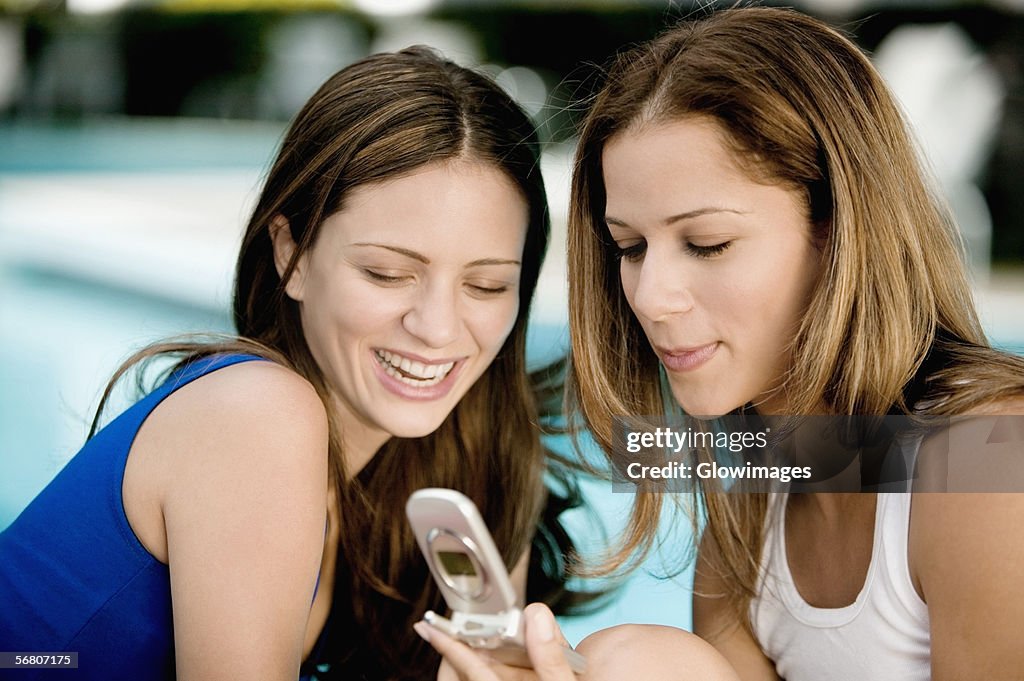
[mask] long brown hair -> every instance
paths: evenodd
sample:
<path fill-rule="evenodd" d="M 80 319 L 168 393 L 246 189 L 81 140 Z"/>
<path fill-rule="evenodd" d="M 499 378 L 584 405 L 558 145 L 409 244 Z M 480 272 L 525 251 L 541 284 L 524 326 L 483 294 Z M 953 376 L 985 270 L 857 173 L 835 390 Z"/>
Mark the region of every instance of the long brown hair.
<path fill-rule="evenodd" d="M 404 518 L 404 502 L 415 489 L 436 486 L 460 489 L 477 503 L 509 565 L 522 555 L 536 530 L 544 500 L 542 477 L 545 466 L 535 388 L 525 363 L 527 318 L 549 234 L 549 219 L 539 161 L 539 142 L 532 123 L 512 99 L 490 80 L 420 47 L 368 57 L 338 72 L 319 89 L 297 115 L 285 137 L 244 235 L 237 265 L 233 314 L 239 338 L 224 342 L 159 344 L 145 350 L 128 362 L 172 351 L 184 356 L 182 363 L 215 353 L 250 351 L 287 365 L 309 380 L 327 404 L 326 383 L 306 344 L 296 304 L 283 291 L 298 259 L 314 244 L 324 219 L 344 208 L 346 197 L 356 187 L 404 175 L 426 164 L 464 157 L 493 165 L 510 178 L 528 203 L 529 221 L 522 260 L 518 319 L 497 357 L 436 432 L 421 439 L 391 439 L 356 478 L 346 481 L 342 466 L 343 448 L 339 424 L 331 420 L 330 462 L 340 504 L 339 561 L 326 660 L 342 678 L 433 678 L 439 658 L 410 629 L 427 608 L 445 610 Z M 279 214 L 287 219 L 297 248 L 282 277 L 275 269 L 269 227 Z"/>
<path fill-rule="evenodd" d="M 851 41 L 822 22 L 790 10 L 752 7 L 720 11 L 679 25 L 615 58 L 582 126 L 573 179 L 569 223 L 570 320 L 572 351 L 569 398 L 614 466 L 616 457 L 612 429 L 614 416 L 660 415 L 674 401 L 660 377 L 659 363 L 624 296 L 605 220 L 602 151 L 610 139 L 634 126 L 698 117 L 716 122 L 750 177 L 800 191 L 805 197 L 814 240 L 822 252 L 824 265 L 804 318 L 792 342 L 792 365 L 782 384 L 792 415 L 812 414 L 822 408 L 835 415 L 882 414 L 926 409 L 932 414 L 954 414 L 1014 394 L 1024 394 L 1024 361 L 989 348 L 974 309 L 955 226 L 926 178 L 898 107 L 872 64 Z M 764 494 L 723 494 L 719 485 L 702 482 L 692 507 L 707 513 L 707 530 L 720 548 L 722 580 L 742 622 L 747 622 L 746 605 L 755 592 L 766 505 Z M 638 493 L 622 546 L 605 567 L 613 569 L 650 549 L 661 511 L 660 495 Z"/>

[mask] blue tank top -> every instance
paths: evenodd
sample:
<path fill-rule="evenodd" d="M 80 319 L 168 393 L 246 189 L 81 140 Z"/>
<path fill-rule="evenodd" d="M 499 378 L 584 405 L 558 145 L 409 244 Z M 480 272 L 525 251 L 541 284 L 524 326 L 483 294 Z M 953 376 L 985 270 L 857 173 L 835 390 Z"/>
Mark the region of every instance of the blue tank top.
<path fill-rule="evenodd" d="M 0 533 L 0 652 L 79 652 L 77 672 L 46 670 L 0 670 L 0 677 L 21 680 L 53 677 L 83 679 L 131 679 L 174 679 L 174 651 L 169 568 L 151 555 L 140 543 L 127 521 L 122 500 L 122 482 L 129 450 L 142 423 L 160 402 L 179 388 L 204 375 L 226 366 L 262 358 L 250 355 L 220 355 L 200 359 L 170 375 L 169 379 L 98 432 L 4 532 Z"/>

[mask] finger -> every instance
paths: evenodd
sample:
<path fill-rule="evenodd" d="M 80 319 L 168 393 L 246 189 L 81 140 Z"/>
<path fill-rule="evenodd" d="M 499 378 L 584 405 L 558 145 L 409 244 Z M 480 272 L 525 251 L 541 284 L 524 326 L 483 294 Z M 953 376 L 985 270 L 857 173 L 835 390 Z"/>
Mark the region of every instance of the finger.
<path fill-rule="evenodd" d="M 534 670 L 541 681 L 577 681 L 564 655 L 564 640 L 551 612 L 547 607 L 541 604 L 531 604 L 524 612 L 526 619 L 525 637 L 528 653 Z"/>
<path fill-rule="evenodd" d="M 466 679 L 460 678 L 456 671 L 446 659 L 442 657 L 442 661 L 437 674 L 436 681 L 467 681 Z"/>
<path fill-rule="evenodd" d="M 431 645 L 436 651 L 440 653 L 463 681 L 502 681 L 491 668 L 488 661 L 465 645 L 424 622 L 418 622 L 412 626 L 417 634 Z"/>
<path fill-rule="evenodd" d="M 571 648 L 572 647 L 562 632 L 548 606 L 542 603 L 536 602 L 528 605 L 524 608 L 523 613 L 526 623 L 538 612 L 546 612 L 551 618 L 554 623 L 553 627 L 555 640 L 562 646 Z"/>

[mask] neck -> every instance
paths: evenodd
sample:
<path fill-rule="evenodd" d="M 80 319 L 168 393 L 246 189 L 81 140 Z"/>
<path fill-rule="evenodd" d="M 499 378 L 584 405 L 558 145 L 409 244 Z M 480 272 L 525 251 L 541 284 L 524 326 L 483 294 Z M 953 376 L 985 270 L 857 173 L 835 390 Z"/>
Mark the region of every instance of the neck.
<path fill-rule="evenodd" d="M 840 523 L 849 518 L 858 511 L 874 508 L 876 496 L 874 493 L 827 493 L 806 493 L 790 495 L 790 503 L 802 507 L 830 523 Z"/>
<path fill-rule="evenodd" d="M 345 480 L 351 480 L 364 468 L 380 449 L 392 436 L 384 430 L 366 423 L 350 411 L 346 405 L 341 404 L 337 397 L 332 400 L 340 429 L 340 434 Z"/>

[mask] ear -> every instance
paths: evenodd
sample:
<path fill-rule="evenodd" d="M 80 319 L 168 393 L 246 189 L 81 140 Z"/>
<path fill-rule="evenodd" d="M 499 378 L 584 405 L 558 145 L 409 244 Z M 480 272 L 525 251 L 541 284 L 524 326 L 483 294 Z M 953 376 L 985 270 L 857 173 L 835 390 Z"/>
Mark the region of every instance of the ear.
<path fill-rule="evenodd" d="M 283 279 L 288 266 L 294 257 L 297 249 L 297 245 L 293 238 L 288 220 L 282 215 L 278 214 L 273 218 L 269 227 L 269 234 L 272 242 L 275 266 L 279 276 Z M 284 283 L 285 291 L 288 296 L 297 302 L 301 302 L 303 298 L 307 257 L 308 253 L 304 253 L 300 256 L 290 277 Z"/>

